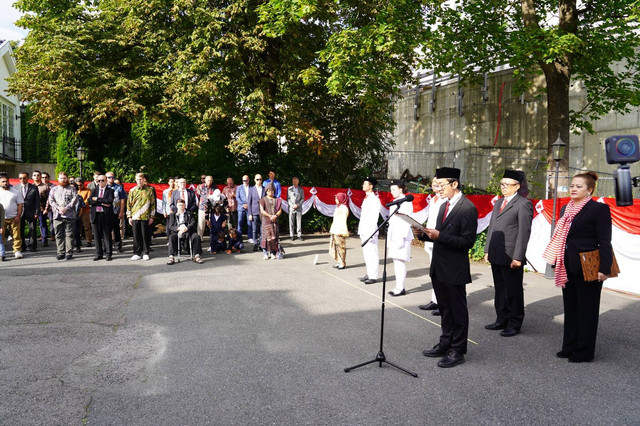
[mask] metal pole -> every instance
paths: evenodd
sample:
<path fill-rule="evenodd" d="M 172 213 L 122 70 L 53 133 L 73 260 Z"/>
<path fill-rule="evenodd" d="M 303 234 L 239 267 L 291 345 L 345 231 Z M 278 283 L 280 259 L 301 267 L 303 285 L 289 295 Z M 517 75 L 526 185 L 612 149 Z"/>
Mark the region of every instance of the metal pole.
<path fill-rule="evenodd" d="M 82 160 L 79 160 L 79 177 L 82 178 Z M 555 205 L 554 206 L 555 208 Z"/>
<path fill-rule="evenodd" d="M 553 214 L 551 224 L 551 231 L 550 236 L 552 236 L 554 232 L 555 228 L 556 221 L 557 201 L 558 190 L 559 170 L 559 165 L 560 161 L 556 160 L 555 176 L 554 181 L 554 193 L 553 210 Z"/>
<path fill-rule="evenodd" d="M 555 174 L 554 181 L 554 187 L 553 210 L 551 224 L 550 238 L 552 237 L 554 232 L 556 223 L 557 201 L 558 188 L 559 172 L 559 165 L 560 161 L 556 160 Z M 545 270 L 545 278 L 554 279 L 554 271 L 548 263 Z"/>

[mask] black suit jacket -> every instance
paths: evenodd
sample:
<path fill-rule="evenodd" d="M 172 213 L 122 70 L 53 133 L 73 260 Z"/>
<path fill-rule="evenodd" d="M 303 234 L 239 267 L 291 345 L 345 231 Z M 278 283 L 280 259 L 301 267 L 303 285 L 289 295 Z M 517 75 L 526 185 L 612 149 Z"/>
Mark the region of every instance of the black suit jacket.
<path fill-rule="evenodd" d="M 188 188 L 185 189 L 187 197 L 185 208 L 187 212 L 196 213 L 198 210 L 198 204 L 195 192 Z M 182 198 L 180 189 L 177 189 L 172 192 L 172 195 L 170 207 L 173 212 L 177 211 L 176 204 L 178 200 Z"/>
<path fill-rule="evenodd" d="M 436 229 L 440 231 L 438 239 L 434 241 L 432 260 L 430 270 L 430 276 L 446 284 L 453 285 L 464 285 L 471 282 L 469 251 L 475 244 L 478 218 L 477 209 L 463 194 L 462 197 L 448 213 L 446 219 L 442 222 L 446 203 L 441 206 L 438 215 Z M 419 238 L 425 241 L 431 241 L 424 235 Z"/>
<path fill-rule="evenodd" d="M 513 259 L 520 261 L 524 263 L 527 246 L 530 237 L 533 214 L 533 206 L 531 202 L 518 194 L 506 204 L 501 213 L 500 211 L 504 198 L 500 198 L 495 204 L 489 226 L 487 235 L 487 239 L 484 250 L 489 256 L 489 263 L 497 265 L 510 265 Z"/>
<path fill-rule="evenodd" d="M 173 233 L 178 233 L 178 229 L 180 225 L 178 221 L 178 215 L 176 212 L 172 212 L 167 218 L 166 227 L 168 236 Z M 189 235 L 196 232 L 197 224 L 197 220 L 194 215 L 187 211 L 185 211 L 184 218 L 184 224 L 187 226 Z"/>
<path fill-rule="evenodd" d="M 40 196 L 38 188 L 33 184 L 27 182 L 27 190 L 26 195 L 24 198 L 23 213 L 23 217 L 30 218 L 33 220 L 34 216 L 39 213 L 40 209 Z M 22 195 L 22 185 L 18 185 L 17 188 Z"/>
<path fill-rule="evenodd" d="M 102 207 L 104 213 L 107 220 L 111 220 L 113 215 L 113 203 L 115 194 L 113 189 L 106 187 L 104 189 L 103 198 L 98 197 L 100 192 L 99 186 L 96 186 L 91 192 L 91 194 L 88 200 L 88 204 L 90 205 L 90 222 L 94 224 L 96 219 L 97 213 L 97 207 Z M 92 199 L 97 196 L 97 201 Z"/>
<path fill-rule="evenodd" d="M 569 274 L 583 278 L 579 253 L 589 251 L 600 250 L 600 272 L 606 275 L 611 274 L 611 266 L 613 259 L 613 252 L 611 244 L 612 226 L 610 209 L 608 205 L 592 200 L 586 203 L 580 212 L 574 217 L 569 230 L 566 241 L 565 260 L 565 265 Z M 566 206 L 560 211 L 563 216 Z"/>

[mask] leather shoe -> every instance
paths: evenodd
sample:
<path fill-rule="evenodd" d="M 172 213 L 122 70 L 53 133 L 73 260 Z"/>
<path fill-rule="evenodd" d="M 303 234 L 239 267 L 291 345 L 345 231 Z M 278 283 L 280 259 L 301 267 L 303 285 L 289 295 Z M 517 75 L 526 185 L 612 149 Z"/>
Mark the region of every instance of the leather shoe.
<path fill-rule="evenodd" d="M 112 256 L 111 254 L 107 254 L 106 257 L 106 261 L 112 261 Z"/>
<path fill-rule="evenodd" d="M 376 283 L 376 280 L 374 279 L 370 279 L 368 278 L 362 282 L 364 282 L 364 284 L 372 284 Z"/>
<path fill-rule="evenodd" d="M 575 357 L 574 355 L 570 355 L 567 360 L 571 363 L 593 362 L 593 358 L 588 359 Z"/>
<path fill-rule="evenodd" d="M 440 357 L 446 354 L 448 350 L 448 348 L 444 347 L 441 343 L 437 343 L 432 349 L 428 349 L 423 351 L 423 355 L 427 357 Z"/>
<path fill-rule="evenodd" d="M 507 326 L 506 324 L 502 324 L 498 322 L 493 322 L 495 323 L 489 324 L 484 326 L 485 329 L 490 330 L 503 330 L 507 328 Z"/>
<path fill-rule="evenodd" d="M 359 279 L 359 281 L 363 282 L 367 280 L 368 280 L 368 275 L 363 276 L 365 277 L 361 277 L 357 278 Z"/>
<path fill-rule="evenodd" d="M 406 292 L 404 288 L 403 290 L 397 293 L 396 294 L 393 290 L 388 292 L 388 294 L 394 297 L 401 296 L 407 295 L 406 294 Z"/>
<path fill-rule="evenodd" d="M 432 311 L 432 315 L 435 316 L 441 316 L 441 313 L 439 309 L 436 309 Z"/>
<path fill-rule="evenodd" d="M 437 365 L 442 368 L 449 368 L 461 364 L 465 362 L 464 355 L 463 355 L 452 349 L 450 349 L 442 359 L 438 361 Z"/>
<path fill-rule="evenodd" d="M 569 352 L 560 351 L 556 353 L 556 357 L 561 358 L 569 358 L 571 355 L 571 353 Z"/>
<path fill-rule="evenodd" d="M 506 337 L 512 337 L 518 334 L 520 334 L 520 330 L 518 329 L 507 328 L 500 332 L 500 334 L 501 336 Z"/>
<path fill-rule="evenodd" d="M 438 309 L 438 305 L 432 301 L 431 301 L 427 304 L 423 305 L 419 305 L 418 308 L 422 310 L 433 310 Z"/>
<path fill-rule="evenodd" d="M 101 255 L 96 255 L 98 256 L 95 256 L 93 260 L 96 261 L 104 259 L 105 258 Z"/>

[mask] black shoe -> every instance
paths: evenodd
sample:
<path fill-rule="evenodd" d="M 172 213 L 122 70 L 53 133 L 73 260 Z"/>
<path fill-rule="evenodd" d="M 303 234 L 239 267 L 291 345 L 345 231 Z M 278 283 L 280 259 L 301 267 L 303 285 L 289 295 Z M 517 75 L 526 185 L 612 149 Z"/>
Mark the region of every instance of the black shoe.
<path fill-rule="evenodd" d="M 58 255 L 57 256 L 57 260 L 63 260 L 65 259 L 65 255 L 64 254 L 60 254 Z"/>
<path fill-rule="evenodd" d="M 436 309 L 432 311 L 432 315 L 435 316 L 441 316 L 441 313 L 439 309 Z"/>
<path fill-rule="evenodd" d="M 423 305 L 419 305 L 418 308 L 422 310 L 433 310 L 438 309 L 438 305 L 432 301 L 427 304 Z"/>
<path fill-rule="evenodd" d="M 93 247 L 93 243 L 89 242 L 86 244 L 86 247 Z"/>
<path fill-rule="evenodd" d="M 71 260 L 73 256 L 71 255 L 73 254 L 68 254 L 65 256 L 66 260 Z"/>
<path fill-rule="evenodd" d="M 463 355 L 452 349 L 450 349 L 446 354 L 437 364 L 440 368 L 449 368 L 461 364 L 465 362 L 464 355 Z"/>
<path fill-rule="evenodd" d="M 106 257 L 106 261 L 112 261 L 112 256 L 111 254 L 107 254 Z"/>
<path fill-rule="evenodd" d="M 397 293 L 396 294 L 393 290 L 388 292 L 388 294 L 394 297 L 402 296 L 406 295 L 406 292 L 404 288 L 401 292 Z"/>
<path fill-rule="evenodd" d="M 518 334 L 520 334 L 520 330 L 518 329 L 507 328 L 500 332 L 500 334 L 501 336 L 506 337 L 512 337 Z"/>
<path fill-rule="evenodd" d="M 253 251 L 255 252 L 259 251 L 259 247 L 256 243 L 253 247 Z"/>
<path fill-rule="evenodd" d="M 368 276 L 368 275 L 363 276 L 365 277 L 359 277 L 358 280 L 362 282 L 363 282 L 369 279 Z"/>
<path fill-rule="evenodd" d="M 423 351 L 423 355 L 427 357 L 439 357 L 443 356 L 447 353 L 448 349 L 448 348 L 444 347 L 441 343 L 437 343 L 432 349 L 428 349 Z"/>
<path fill-rule="evenodd" d="M 81 252 L 81 247 L 79 246 L 78 245 L 75 249 L 78 253 Z"/>
<path fill-rule="evenodd" d="M 571 356 L 571 352 L 568 352 L 560 351 L 556 353 L 556 357 L 561 358 L 569 358 Z"/>
<path fill-rule="evenodd" d="M 593 362 L 593 358 L 580 358 L 573 355 L 568 356 L 568 361 L 571 363 Z"/>
<path fill-rule="evenodd" d="M 105 258 L 101 255 L 96 255 L 93 260 L 96 261 L 104 259 Z"/>
<path fill-rule="evenodd" d="M 498 322 L 493 322 L 495 323 L 489 324 L 484 326 L 485 329 L 490 330 L 503 330 L 507 328 L 507 326 L 506 324 L 502 324 Z"/>
<path fill-rule="evenodd" d="M 45 239 L 43 242 L 43 247 L 47 247 L 49 246 L 48 239 Z"/>
<path fill-rule="evenodd" d="M 117 246 L 117 251 L 118 253 L 122 253 L 123 252 L 122 248 L 122 244 L 120 241 Z"/>
<path fill-rule="evenodd" d="M 369 284 L 373 284 L 377 282 L 377 280 L 373 279 L 367 279 L 363 281 L 363 283 L 368 285 Z"/>
<path fill-rule="evenodd" d="M 29 250 L 31 252 L 35 252 L 38 250 L 34 247 L 30 247 Z"/>
<path fill-rule="evenodd" d="M 291 240 L 294 241 L 296 240 L 296 237 L 295 236 L 291 236 Z"/>
<path fill-rule="evenodd" d="M 305 240 L 301 237 L 298 237 L 299 242 L 300 241 L 304 241 Z"/>
<path fill-rule="evenodd" d="M 1 261 L 5 261 L 6 257 L 4 256 L 2 256 L 1 259 Z"/>

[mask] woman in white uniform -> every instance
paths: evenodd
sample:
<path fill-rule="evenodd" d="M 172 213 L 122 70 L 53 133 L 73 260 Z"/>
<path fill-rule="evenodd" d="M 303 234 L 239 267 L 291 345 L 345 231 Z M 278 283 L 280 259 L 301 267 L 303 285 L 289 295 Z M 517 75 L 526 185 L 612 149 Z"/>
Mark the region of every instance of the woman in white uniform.
<path fill-rule="evenodd" d="M 411 244 L 414 237 L 410 224 L 399 217 L 395 214 L 389 221 L 389 226 L 387 236 L 387 243 L 388 257 L 393 259 L 396 282 L 395 288 L 388 293 L 392 296 L 401 296 L 406 294 L 405 287 L 405 283 L 407 272 L 407 265 L 410 260 Z M 403 181 L 391 181 L 390 191 L 395 200 L 405 197 L 405 185 Z M 390 207 L 390 215 L 398 208 L 399 212 L 410 216 L 413 212 L 413 207 L 412 202 L 404 202 L 402 204 Z"/>

